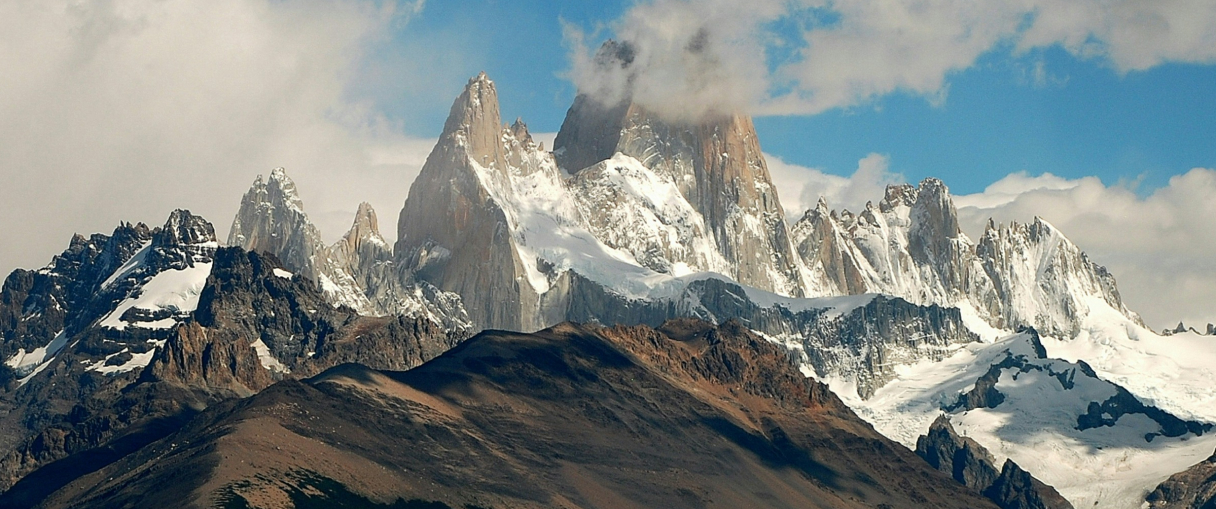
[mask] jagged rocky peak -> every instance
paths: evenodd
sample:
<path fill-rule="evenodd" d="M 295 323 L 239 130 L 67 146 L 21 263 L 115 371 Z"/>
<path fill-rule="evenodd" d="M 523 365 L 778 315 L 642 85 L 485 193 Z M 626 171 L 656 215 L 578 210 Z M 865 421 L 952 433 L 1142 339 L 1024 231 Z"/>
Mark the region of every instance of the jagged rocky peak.
<path fill-rule="evenodd" d="M 326 246 L 317 227 L 309 220 L 295 185 L 283 168 L 276 168 L 265 182 L 260 174 L 250 190 L 245 194 L 229 235 L 229 245 L 249 251 L 274 254 L 289 272 L 300 274 L 318 284 L 333 304 L 349 306 L 362 312 L 372 312 L 372 308 L 356 282 L 344 267 L 352 260 L 357 263 L 355 251 L 344 252 L 337 262 L 331 254 L 333 250 Z M 356 237 L 341 239 L 339 245 L 350 241 L 357 250 L 361 235 L 371 239 L 366 227 L 360 229 L 360 221 L 374 220 L 374 215 L 369 219 L 357 214 L 354 228 Z M 387 253 L 379 258 L 388 258 Z"/>
<path fill-rule="evenodd" d="M 281 167 L 273 170 L 265 182 L 260 174 L 243 198 L 230 230 L 227 244 L 252 251 L 274 253 L 290 270 L 312 276 L 315 271 L 316 255 L 324 249 L 324 244 L 317 228 L 309 221 L 294 183 Z"/>
<path fill-rule="evenodd" d="M 530 175 L 538 171 L 544 171 L 549 173 L 547 180 L 560 181 L 563 177 L 558 169 L 552 154 L 545 151 L 543 143 L 539 144 L 532 138 L 527 126 L 521 119 L 517 118 L 514 123 L 503 127 L 501 137 L 509 170 L 515 175 Z"/>
<path fill-rule="evenodd" d="M 898 184 L 887 186 L 884 197 L 880 202 L 879 208 L 882 212 L 886 212 L 900 206 L 911 207 L 917 200 L 919 193 L 919 189 L 911 184 Z"/>
<path fill-rule="evenodd" d="M 975 246 L 976 255 L 1005 305 L 996 325 L 1012 328 L 1031 324 L 1046 333 L 1063 337 L 1072 337 L 1079 331 L 1080 320 L 1089 313 L 1092 301 L 1099 300 L 1134 322 L 1144 326 L 1139 316 L 1128 309 L 1121 299 L 1114 276 L 1104 267 L 1095 263 L 1050 223 L 1036 216 L 1031 223 L 1016 223 L 990 225 Z"/>
<path fill-rule="evenodd" d="M 908 236 L 909 251 L 914 261 L 921 267 L 930 267 L 937 278 L 929 284 L 943 288 L 947 299 L 958 299 L 972 290 L 972 244 L 962 232 L 958 222 L 956 209 L 945 183 L 935 178 L 926 178 L 919 184 L 915 203 L 911 206 Z"/>
<path fill-rule="evenodd" d="M 178 209 L 172 212 L 163 227 L 154 231 L 150 251 L 145 257 L 145 262 L 157 270 L 175 269 L 180 271 L 197 263 L 210 263 L 218 245 L 213 225 L 202 217 L 194 215 L 187 210 Z"/>
<path fill-rule="evenodd" d="M 162 228 L 155 237 L 158 243 L 164 245 L 196 245 L 217 242 L 216 235 L 212 224 L 200 216 L 194 215 L 188 210 L 179 209 L 173 211 Z"/>
<path fill-rule="evenodd" d="M 1161 335 L 1168 336 L 1190 332 L 1199 335 L 1216 336 L 1216 324 L 1208 323 L 1204 332 L 1202 332 L 1195 328 L 1185 325 L 1185 323 L 1180 321 L 1176 327 L 1172 328 L 1166 328 L 1162 330 Z"/>
<path fill-rule="evenodd" d="M 379 232 L 377 214 L 369 202 L 361 202 L 358 208 L 351 228 L 344 237 L 347 243 L 355 247 L 363 243 L 370 242 L 379 246 L 384 246 L 387 244 Z"/>
<path fill-rule="evenodd" d="M 303 211 L 303 203 L 299 196 L 294 182 L 286 174 L 285 168 L 281 167 L 277 167 L 272 170 L 269 179 L 267 189 L 272 202 L 281 203 L 285 204 L 291 208 Z"/>
<path fill-rule="evenodd" d="M 392 251 L 390 246 L 381 235 L 378 229 L 378 221 L 375 211 L 369 203 L 364 202 L 359 205 L 351 227 L 344 236 L 328 249 L 327 255 L 328 263 L 326 272 L 341 272 L 347 274 L 352 282 L 367 278 L 376 264 L 392 260 Z M 331 281 L 341 281 L 347 278 L 335 275 L 327 275 Z M 363 286 L 367 286 L 366 281 Z"/>
<path fill-rule="evenodd" d="M 523 122 L 522 118 L 517 117 L 517 119 L 510 125 L 507 128 L 515 139 L 526 146 L 534 144 L 534 142 L 528 130 L 527 125 Z"/>
<path fill-rule="evenodd" d="M 303 215 L 303 203 L 299 196 L 294 183 L 287 175 L 284 168 L 278 167 L 272 170 L 269 180 L 265 180 L 260 173 L 242 199 L 241 211 L 235 219 L 233 226 L 230 230 L 227 244 L 249 248 L 248 245 L 264 244 L 270 241 L 263 238 L 266 232 L 259 228 L 264 226 L 263 222 L 273 213 L 281 217 L 289 210 Z M 259 214 L 266 216 L 260 221 L 250 220 Z"/>
<path fill-rule="evenodd" d="M 287 272 L 301 275 L 319 288 L 328 302 L 336 306 L 347 306 L 364 315 L 425 315 L 438 323 L 451 323 L 457 326 L 466 322 L 459 298 L 428 287 L 420 289 L 409 282 L 410 274 L 398 270 L 393 261 L 393 249 L 379 233 L 376 213 L 368 202 L 360 204 L 349 231 L 331 247 L 325 244 L 318 229 L 309 221 L 294 183 L 282 168 L 277 168 L 265 180 L 259 175 L 250 190 L 245 194 L 229 235 L 229 245 L 249 251 L 273 254 Z"/>
<path fill-rule="evenodd" d="M 933 467 L 948 474 L 957 481 L 981 492 L 993 483 L 999 474 L 995 467 L 995 460 L 987 450 L 973 439 L 959 436 L 951 424 L 947 416 L 943 414 L 938 416 L 929 429 L 928 433 L 918 438 L 916 452 Z"/>
<path fill-rule="evenodd" d="M 857 294 L 866 293 L 869 289 L 869 285 L 853 250 L 847 246 L 847 234 L 848 226 L 841 222 L 841 215 L 830 209 L 825 198 L 820 197 L 815 208 L 808 209 L 800 220 L 792 227 L 791 236 L 796 252 L 812 271 L 812 283 L 818 291 L 812 293 L 839 294 Z"/>
<path fill-rule="evenodd" d="M 454 103 L 444 127 L 443 137 L 451 137 L 464 146 L 472 160 L 485 167 L 506 170 L 505 152 L 500 137 L 501 121 L 496 88 L 484 71 L 476 76 L 470 79 L 464 90 Z"/>
<path fill-rule="evenodd" d="M 869 203 L 860 214 L 828 212 L 825 202 L 806 212 L 791 231 L 792 241 L 808 271 L 811 288 L 823 289 L 826 293 L 887 293 L 919 303 L 952 306 L 969 305 L 989 324 L 1006 330 L 1031 325 L 1053 336 L 1071 337 L 1078 332 L 1096 297 L 1135 322 L 1140 319 L 1123 305 L 1113 276 L 1103 267 L 1096 264 L 1041 217 L 1028 224 L 999 225 L 990 220 L 981 238 L 975 243 L 962 232 L 949 189 L 938 179 L 928 177 L 915 186 L 908 184 L 890 185 L 876 207 Z"/>
<path fill-rule="evenodd" d="M 514 236 L 515 220 L 508 201 L 512 199 L 511 168 L 507 160 L 507 139 L 514 139 L 512 130 L 501 125 L 496 92 L 493 83 L 483 73 L 471 79 L 463 92 L 454 102 L 443 132 L 414 182 L 400 214 L 394 254 L 397 265 L 414 273 L 414 277 L 460 296 L 475 326 L 523 330 L 533 328 L 538 297 L 526 278 L 527 272 L 520 258 Z"/>
<path fill-rule="evenodd" d="M 958 221 L 957 212 L 947 187 L 941 180 L 934 178 L 926 178 L 919 185 L 916 199 L 912 209 L 914 227 L 918 225 L 925 229 L 924 236 L 932 236 L 936 238 L 953 239 L 959 237 L 961 230 Z"/>
<path fill-rule="evenodd" d="M 1073 509 L 1072 505 L 1052 487 L 1041 482 L 1008 458 L 998 472 L 996 461 L 988 450 L 973 439 L 958 435 L 946 415 L 940 415 L 932 424 L 927 435 L 921 436 L 917 441 L 916 453 L 932 466 L 950 476 L 958 482 L 982 494 L 1004 509 Z"/>

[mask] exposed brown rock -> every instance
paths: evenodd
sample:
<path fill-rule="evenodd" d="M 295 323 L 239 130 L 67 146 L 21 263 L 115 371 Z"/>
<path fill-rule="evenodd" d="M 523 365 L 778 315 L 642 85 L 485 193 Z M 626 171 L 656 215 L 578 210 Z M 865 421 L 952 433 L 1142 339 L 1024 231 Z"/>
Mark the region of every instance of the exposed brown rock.
<path fill-rule="evenodd" d="M 510 225 L 501 205 L 495 201 L 479 178 L 473 163 L 493 170 L 488 175 L 500 189 L 509 187 L 497 97 L 494 85 L 483 73 L 470 80 L 465 90 L 454 103 L 443 133 L 411 187 L 398 223 L 398 238 L 394 251 L 398 263 L 414 271 L 418 278 L 461 296 L 471 321 L 479 327 L 524 330 L 534 328 L 539 297 L 528 283 L 511 234 Z"/>
<path fill-rule="evenodd" d="M 1212 456 L 1184 471 L 1173 475 L 1150 492 L 1146 499 L 1151 509 L 1210 509 L 1216 506 L 1216 453 Z"/>
<path fill-rule="evenodd" d="M 1011 460 L 1007 459 L 998 474 L 994 459 L 987 449 L 972 439 L 957 435 L 946 415 L 937 418 L 931 426 L 928 433 L 918 439 L 916 453 L 932 466 L 950 475 L 958 482 L 987 497 L 1003 509 L 1073 509 L 1072 505 L 1053 488 L 1036 479 Z"/>
<path fill-rule="evenodd" d="M 233 330 L 204 328 L 196 322 L 180 325 L 147 369 L 147 376 L 157 380 L 171 381 L 185 385 L 214 389 L 226 389 L 245 396 L 250 395 L 272 384 L 274 380 L 269 370 L 260 365 L 257 354 L 250 345 L 251 339 L 237 335 Z"/>
<path fill-rule="evenodd" d="M 803 378 L 780 350 L 735 324 L 716 327 L 703 322 L 681 321 L 666 324 L 661 332 L 643 327 L 589 328 L 568 323 L 532 335 L 488 331 L 419 367 L 403 373 L 379 372 L 355 365 L 338 366 L 309 381 L 284 381 L 244 401 L 212 408 L 177 434 L 65 487 L 47 500 L 45 507 L 117 507 L 137 501 L 190 507 L 229 505 L 278 508 L 284 501 L 331 505 L 356 499 L 366 506 L 412 500 L 440 507 L 527 508 L 906 507 L 993 508 L 989 502 L 930 468 L 906 449 L 880 436 L 815 382 Z"/>

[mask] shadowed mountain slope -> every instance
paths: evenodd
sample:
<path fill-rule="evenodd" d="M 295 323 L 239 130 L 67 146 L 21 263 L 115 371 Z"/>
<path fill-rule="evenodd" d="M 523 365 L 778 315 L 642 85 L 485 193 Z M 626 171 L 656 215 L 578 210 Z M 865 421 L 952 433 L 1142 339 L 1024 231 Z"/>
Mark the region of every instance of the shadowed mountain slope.
<path fill-rule="evenodd" d="M 781 349 L 731 321 L 717 328 L 699 320 L 670 321 L 658 330 L 646 327 L 591 328 L 566 323 L 534 334 L 489 331 L 408 372 L 382 372 L 351 364 L 338 366 L 306 381 L 283 381 L 250 398 L 215 406 L 177 433 L 63 489 L 45 502 L 44 507 L 124 507 L 134 502 L 202 507 L 279 507 L 285 504 L 322 503 L 335 507 L 566 507 L 570 508 L 715 507 L 992 507 L 990 503 L 927 465 L 907 449 L 880 436 L 819 383 L 802 376 Z"/>

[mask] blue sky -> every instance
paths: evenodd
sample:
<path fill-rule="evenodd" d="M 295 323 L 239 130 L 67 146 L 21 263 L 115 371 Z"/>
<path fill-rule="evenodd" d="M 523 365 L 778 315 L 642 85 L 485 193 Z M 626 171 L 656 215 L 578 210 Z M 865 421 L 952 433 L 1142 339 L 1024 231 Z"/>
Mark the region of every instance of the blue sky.
<path fill-rule="evenodd" d="M 1098 176 L 1104 183 L 1128 185 L 1143 194 L 1167 184 L 1169 178 L 1195 167 L 1216 167 L 1216 65 L 1164 63 L 1145 70 L 1122 72 L 1102 58 L 1079 58 L 1055 45 L 1018 54 L 1008 45 L 997 45 L 965 69 L 947 73 L 944 98 L 901 91 L 813 115 L 776 115 L 756 117 L 764 150 L 788 162 L 848 176 L 868 153 L 887 155 L 891 170 L 914 182 L 929 175 L 944 179 L 956 193 L 975 193 L 1011 172 L 1049 173 L 1068 178 Z M 569 48 L 562 36 L 562 21 L 587 31 L 590 45 L 615 35 L 611 27 L 626 9 L 623 3 L 534 1 L 486 2 L 474 8 L 463 2 L 429 2 L 419 14 L 393 30 L 392 42 L 377 50 L 364 72 L 373 77 L 350 91 L 357 97 L 368 98 L 412 136 L 432 137 L 440 130 L 451 99 L 467 77 L 485 69 L 498 84 L 504 120 L 522 116 L 535 132 L 556 131 L 576 90 L 566 75 L 570 68 Z M 404 58 L 410 71 L 432 79 L 411 82 L 381 80 L 376 68 L 401 66 Z"/>

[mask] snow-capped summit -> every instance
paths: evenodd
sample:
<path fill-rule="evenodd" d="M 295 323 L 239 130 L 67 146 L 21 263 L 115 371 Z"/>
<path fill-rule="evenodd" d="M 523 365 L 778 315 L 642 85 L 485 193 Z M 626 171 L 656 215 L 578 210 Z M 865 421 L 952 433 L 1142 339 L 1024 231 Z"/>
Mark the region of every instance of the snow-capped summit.
<path fill-rule="evenodd" d="M 1122 303 L 1113 276 L 1103 267 L 1096 264 L 1052 226 L 1038 217 L 1031 224 L 990 225 L 977 243 L 962 233 L 948 188 L 938 179 L 926 179 L 917 187 L 906 185 L 889 186 L 883 200 L 855 215 L 847 211 L 829 212 L 823 200 L 794 225 L 791 235 L 808 270 L 822 287 L 845 293 L 883 293 L 926 304 L 963 307 L 990 326 L 1008 330 L 1031 325 L 1053 336 L 1072 337 L 1078 333 L 1092 301 L 1096 299 L 1138 324 L 1140 319 Z"/>
<path fill-rule="evenodd" d="M 1092 262 L 1087 255 L 1049 223 L 1037 217 L 1029 224 L 1011 223 L 1007 225 L 991 226 L 984 232 L 975 248 L 976 255 L 992 283 L 1002 307 L 993 324 L 1009 328 L 1032 325 L 1049 334 L 1064 338 L 1074 337 L 1080 331 L 1082 322 L 1094 306 L 1106 305 L 1138 325 L 1144 326 L 1139 317 L 1122 302 L 1114 277 L 1103 267 Z M 972 298 L 977 301 L 981 296 L 977 295 Z"/>
<path fill-rule="evenodd" d="M 601 161 L 613 159 L 617 153 L 638 160 L 662 185 L 674 187 L 700 218 L 706 230 L 697 235 L 718 253 L 700 255 L 707 261 L 721 257 L 726 266 L 691 266 L 692 271 L 720 271 L 744 284 L 783 295 L 802 296 L 807 294 L 803 274 L 789 239 L 783 210 L 772 182 L 750 117 L 739 114 L 717 116 L 695 124 L 671 123 L 639 105 L 625 101 L 619 105 L 606 107 L 593 98 L 580 95 L 570 109 L 555 142 L 555 153 L 566 172 L 577 174 Z M 606 206 L 628 206 L 623 204 L 602 203 Z M 663 249 L 670 251 L 678 249 L 672 246 Z"/>

